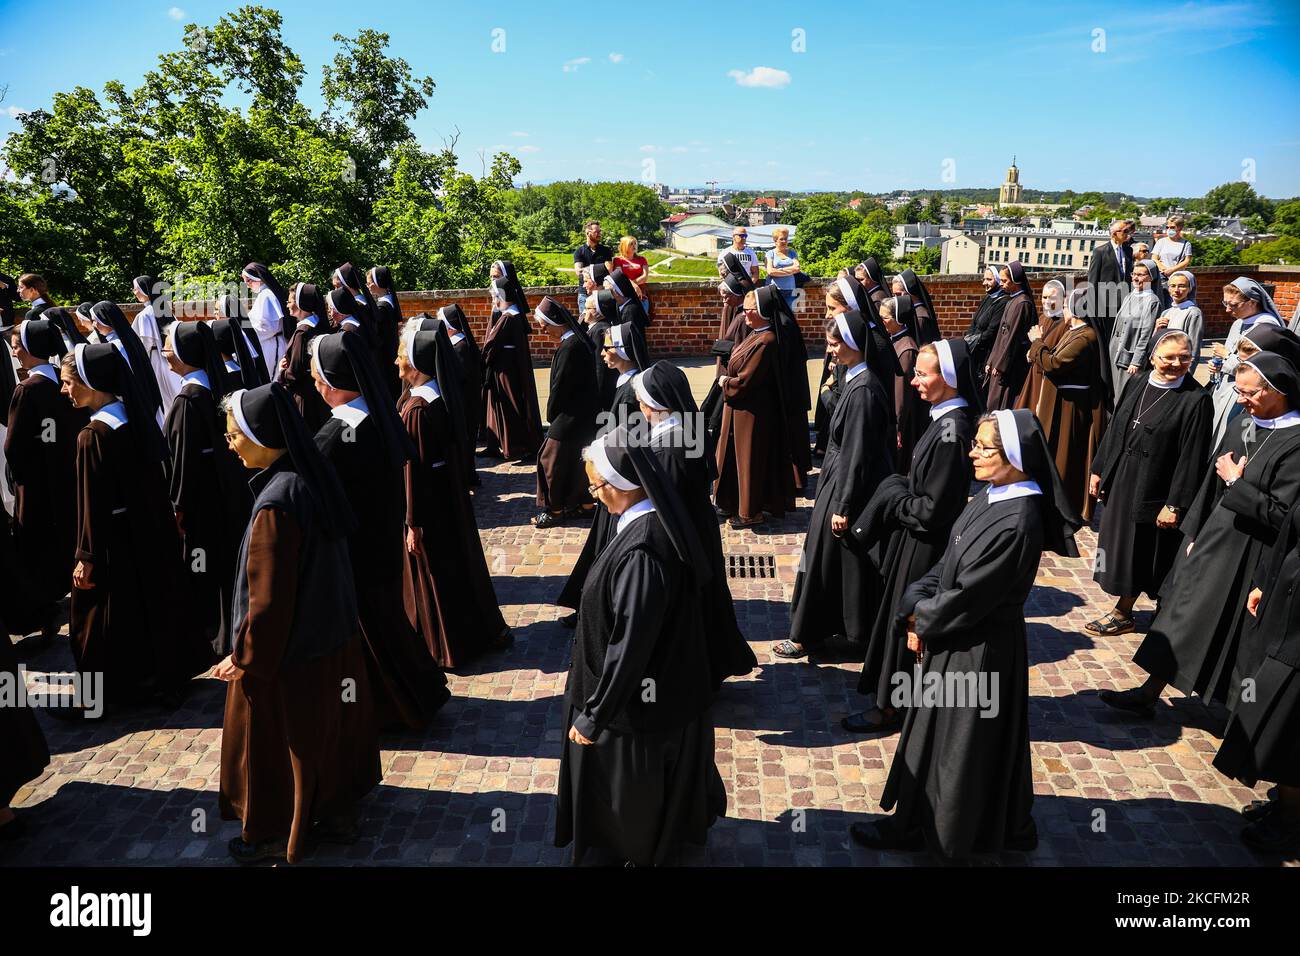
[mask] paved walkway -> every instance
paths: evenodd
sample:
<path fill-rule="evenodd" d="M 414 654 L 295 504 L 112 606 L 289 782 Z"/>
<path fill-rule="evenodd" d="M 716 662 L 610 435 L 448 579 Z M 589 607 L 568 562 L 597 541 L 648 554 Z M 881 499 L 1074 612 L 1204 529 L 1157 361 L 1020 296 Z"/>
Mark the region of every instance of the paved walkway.
<path fill-rule="evenodd" d="M 426 734 L 384 738 L 384 782 L 364 805 L 363 839 L 355 847 L 320 850 L 312 863 L 563 864 L 567 853 L 550 845 L 562 727 L 561 701 L 571 633 L 555 623 L 561 611 L 550 604 L 585 539 L 585 526 L 537 531 L 526 522 L 533 509 L 533 470 L 505 465 L 485 470 L 475 505 L 484 544 L 515 647 L 450 676 L 453 697 Z M 1130 686 L 1142 675 L 1129 661 L 1141 634 L 1101 640 L 1082 633 L 1081 625 L 1109 603 L 1090 579 L 1088 554 L 1079 560 L 1045 556 L 1029 604 L 1031 726 L 1040 846 L 1033 854 L 1006 854 L 1006 863 L 1068 864 L 1277 865 L 1240 845 L 1238 808 L 1259 794 L 1225 779 L 1211 768 L 1223 715 L 1210 715 L 1195 699 L 1167 698 L 1153 723 L 1128 723 L 1095 699 L 1098 688 Z M 912 865 L 928 861 L 924 855 L 869 852 L 850 843 L 847 826 L 861 815 L 876 812 L 897 737 L 865 739 L 841 731 L 838 718 L 863 705 L 855 691 L 858 663 L 816 665 L 775 660 L 767 648 L 786 633 L 789 597 L 811 503 L 802 499 L 797 512 L 759 532 L 724 530 L 728 553 L 775 556 L 776 579 L 732 579 L 738 617 L 760 660 L 752 676 L 728 682 L 715 707 L 717 760 L 729 793 L 729 816 L 713 827 L 708 848 L 687 851 L 685 863 L 719 865 Z M 239 828 L 218 818 L 216 794 L 224 684 L 202 678 L 182 710 L 147 712 L 82 728 L 41 717 L 54 757 L 45 775 L 19 792 L 15 805 L 26 808 L 34 836 L 18 845 L 0 845 L 0 864 L 228 864 L 224 844 Z M 28 660 L 30 683 L 72 666 L 65 639 Z M 707 387 L 708 371 L 691 369 L 695 388 Z M 1151 606 L 1139 604 L 1139 627 L 1145 629 Z M 1080 542 L 1089 552 L 1095 539 L 1085 531 Z"/>

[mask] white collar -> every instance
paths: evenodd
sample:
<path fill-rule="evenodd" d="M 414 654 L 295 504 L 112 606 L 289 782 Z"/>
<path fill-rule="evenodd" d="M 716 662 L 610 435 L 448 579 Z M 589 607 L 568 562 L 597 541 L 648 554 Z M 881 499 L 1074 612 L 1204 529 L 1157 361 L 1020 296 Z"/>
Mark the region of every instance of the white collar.
<path fill-rule="evenodd" d="M 29 310 L 38 306 L 42 304 L 46 304 L 46 300 L 42 297 L 38 296 L 36 299 L 32 300 L 29 306 Z"/>
<path fill-rule="evenodd" d="M 681 425 L 681 421 L 675 412 L 651 427 L 650 437 L 653 439 L 665 433 L 673 428 Z"/>
<path fill-rule="evenodd" d="M 520 314 L 520 310 L 517 304 L 513 302 L 509 302 L 505 308 L 501 312 L 502 315 L 511 314 Z"/>
<path fill-rule="evenodd" d="M 765 331 L 769 330 L 771 327 L 770 323 L 761 327 L 757 327 L 751 328 L 751 332 L 755 334 Z"/>
<path fill-rule="evenodd" d="M 50 363 L 43 363 L 28 369 L 29 377 L 34 374 L 48 379 L 56 384 L 60 384 L 60 379 L 58 373 Z"/>
<path fill-rule="evenodd" d="M 968 406 L 967 400 L 960 396 L 953 398 L 932 406 L 930 410 L 930 416 L 932 420 L 937 420 L 949 411 L 955 409 Z"/>
<path fill-rule="evenodd" d="M 616 387 L 620 387 L 639 373 L 638 369 L 633 368 L 620 374 L 616 383 Z"/>
<path fill-rule="evenodd" d="M 361 328 L 361 322 L 353 316 L 346 316 L 340 323 L 340 327 L 350 325 Z"/>
<path fill-rule="evenodd" d="M 1150 286 L 1149 286 L 1141 289 L 1135 289 L 1133 294 L 1138 296 L 1151 295 L 1156 295 Z"/>
<path fill-rule="evenodd" d="M 426 403 L 431 404 L 435 401 L 441 398 L 441 393 L 433 379 L 421 385 L 415 386 L 410 389 L 410 395 L 422 398 Z"/>
<path fill-rule="evenodd" d="M 381 297 L 382 299 L 386 301 L 392 306 L 396 309 L 396 301 L 394 295 L 388 294 Z"/>
<path fill-rule="evenodd" d="M 1252 415 L 1252 419 L 1258 427 L 1270 429 L 1283 429 L 1300 425 L 1300 411 L 1293 410 L 1285 413 L 1281 416 L 1271 419 L 1262 419 Z"/>
<path fill-rule="evenodd" d="M 1010 483 L 1004 486 L 988 486 L 988 497 L 991 502 L 995 502 L 1042 494 L 1042 490 L 1034 480 L 1026 480 Z"/>
<path fill-rule="evenodd" d="M 648 497 L 632 505 L 619 516 L 616 529 L 616 534 L 620 533 L 632 522 L 643 515 L 656 511 L 655 506 Z"/>
<path fill-rule="evenodd" d="M 298 327 L 306 326 L 310 328 L 316 328 L 320 321 L 319 317 L 313 314 L 297 321 Z"/>
<path fill-rule="evenodd" d="M 182 385 L 191 383 L 199 385 L 211 392 L 211 385 L 208 376 L 204 370 L 198 369 L 182 376 Z"/>
<path fill-rule="evenodd" d="M 338 418 L 353 428 L 357 427 L 370 415 L 364 397 L 359 397 L 343 405 L 334 407 L 331 411 L 332 417 Z"/>
<path fill-rule="evenodd" d="M 128 418 L 124 404 L 120 401 L 116 401 L 102 408 L 91 416 L 91 420 L 102 422 L 109 426 L 112 430 L 116 430 L 126 423 Z"/>
<path fill-rule="evenodd" d="M 1161 382 L 1156 379 L 1154 370 L 1148 377 L 1148 385 L 1162 389 L 1176 389 L 1183 383 L 1185 376 L 1181 376 L 1173 382 L 1167 383 Z"/>
<path fill-rule="evenodd" d="M 1194 304 L 1190 298 L 1179 302 L 1170 301 L 1169 309 L 1178 309 L 1182 310 L 1191 308 Z"/>
<path fill-rule="evenodd" d="M 450 336 L 449 340 L 452 345 L 457 344 L 465 338 L 465 334 L 461 332 L 457 332 L 451 336 Z"/>
<path fill-rule="evenodd" d="M 850 381 L 867 368 L 867 363 L 864 361 L 855 365 L 846 371 L 845 376 L 845 382 Z"/>
<path fill-rule="evenodd" d="M 563 342 L 575 334 L 574 330 L 570 329 L 562 334 L 560 341 Z"/>
<path fill-rule="evenodd" d="M 240 368 L 237 362 L 232 359 L 227 359 L 224 364 L 227 371 L 232 372 L 239 372 Z"/>

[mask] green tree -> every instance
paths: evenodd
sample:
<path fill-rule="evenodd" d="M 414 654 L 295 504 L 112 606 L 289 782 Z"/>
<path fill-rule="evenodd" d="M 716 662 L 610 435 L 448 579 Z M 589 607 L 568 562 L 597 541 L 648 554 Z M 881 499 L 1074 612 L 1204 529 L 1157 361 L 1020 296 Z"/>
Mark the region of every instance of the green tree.
<path fill-rule="evenodd" d="M 903 258 L 903 265 L 911 268 L 919 275 L 927 275 L 938 271 L 941 259 L 941 246 L 923 246 Z"/>
<path fill-rule="evenodd" d="M 894 210 L 894 223 L 900 225 L 916 223 L 920 220 L 922 213 L 922 208 L 919 200 L 915 198 L 911 198 L 908 202 Z"/>
<path fill-rule="evenodd" d="M 1203 211 L 1212 216 L 1227 217 L 1244 217 L 1258 214 L 1267 224 L 1272 218 L 1272 205 L 1270 201 L 1258 195 L 1249 183 L 1242 181 L 1236 181 L 1223 184 L 1212 189 L 1206 194 L 1202 202 Z"/>
<path fill-rule="evenodd" d="M 1240 252 L 1240 262 L 1250 264 L 1300 264 L 1300 238 L 1287 235 L 1272 241 L 1252 244 Z"/>
<path fill-rule="evenodd" d="M 1275 207 L 1272 228 L 1281 235 L 1288 236 L 1300 237 L 1300 199 L 1290 199 L 1280 203 Z"/>
<path fill-rule="evenodd" d="M 1192 238 L 1192 253 L 1194 265 L 1201 266 L 1226 265 L 1237 264 L 1240 260 L 1239 255 L 1232 242 L 1222 237 L 1208 236 Z"/>
<path fill-rule="evenodd" d="M 845 234 L 859 225 L 861 220 L 857 214 L 841 207 L 830 197 L 818 197 L 810 201 L 797 231 L 798 245 L 803 259 L 813 262 L 827 258 L 838 249 Z"/>

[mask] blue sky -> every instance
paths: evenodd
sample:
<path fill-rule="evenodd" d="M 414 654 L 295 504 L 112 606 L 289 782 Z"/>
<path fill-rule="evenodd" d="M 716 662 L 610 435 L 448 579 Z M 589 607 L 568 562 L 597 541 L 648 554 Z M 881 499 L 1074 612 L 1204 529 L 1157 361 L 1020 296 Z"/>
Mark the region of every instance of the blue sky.
<path fill-rule="evenodd" d="M 523 179 L 652 179 L 678 186 L 716 180 L 733 187 L 883 190 L 996 186 L 1014 152 L 1027 187 L 1116 190 L 1138 195 L 1198 195 L 1253 168 L 1256 188 L 1272 198 L 1300 195 L 1300 5 L 1291 3 L 1076 4 L 938 2 L 729 4 L 669 2 L 580 5 L 527 2 L 313 2 L 264 3 L 282 11 L 285 38 L 307 64 L 303 99 L 318 107 L 320 70 L 336 51 L 331 36 L 370 27 L 391 33 L 391 49 L 439 86 L 415 126 L 420 140 L 434 146 L 458 129 L 462 166 L 478 171 L 477 149 L 512 151 L 524 164 Z M 16 128 L 10 111 L 48 106 L 55 91 L 117 78 L 133 87 L 161 52 L 180 47 L 184 23 L 208 24 L 239 4 L 182 0 L 175 4 L 124 0 L 111 3 L 1 0 L 0 83 L 10 88 L 0 111 L 0 136 Z"/>

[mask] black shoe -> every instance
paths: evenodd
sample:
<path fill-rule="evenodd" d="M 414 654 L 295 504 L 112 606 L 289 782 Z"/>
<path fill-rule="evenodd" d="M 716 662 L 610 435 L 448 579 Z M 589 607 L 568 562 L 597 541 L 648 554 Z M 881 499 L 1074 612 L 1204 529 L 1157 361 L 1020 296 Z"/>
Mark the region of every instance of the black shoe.
<path fill-rule="evenodd" d="M 1143 719 L 1153 719 L 1155 715 L 1154 701 L 1140 688 L 1133 688 L 1125 691 L 1116 691 L 1105 689 L 1099 691 L 1098 697 L 1101 702 L 1114 709 L 1122 711 Z"/>
<path fill-rule="evenodd" d="M 850 836 L 856 843 L 869 848 L 883 850 L 917 850 L 924 847 L 923 837 L 919 830 L 908 833 L 899 832 L 889 817 L 885 817 L 874 821 L 852 824 L 850 828 Z"/>
<path fill-rule="evenodd" d="M 562 514 L 554 514 L 548 511 L 541 511 L 532 519 L 532 523 L 536 528 L 543 529 L 560 525 L 564 520 Z"/>
<path fill-rule="evenodd" d="M 1263 818 L 1273 811 L 1277 805 L 1275 801 L 1265 799 L 1263 800 L 1256 800 L 1241 809 L 1240 813 L 1243 818 L 1250 822 L 1254 822 Z"/>
<path fill-rule="evenodd" d="M 578 615 L 576 611 L 558 619 L 560 624 L 564 627 L 570 629 L 576 629 Z"/>
<path fill-rule="evenodd" d="M 1247 825 L 1241 832 L 1242 841 L 1254 849 L 1272 853 L 1289 853 L 1300 851 L 1300 818 L 1288 818 L 1281 812 L 1273 812 Z"/>
<path fill-rule="evenodd" d="M 253 844 L 246 843 L 241 837 L 236 837 L 228 842 L 228 851 L 230 855 L 238 864 L 245 865 L 255 863 L 269 859 L 275 859 L 284 860 L 287 855 L 287 840 L 268 840 Z"/>

